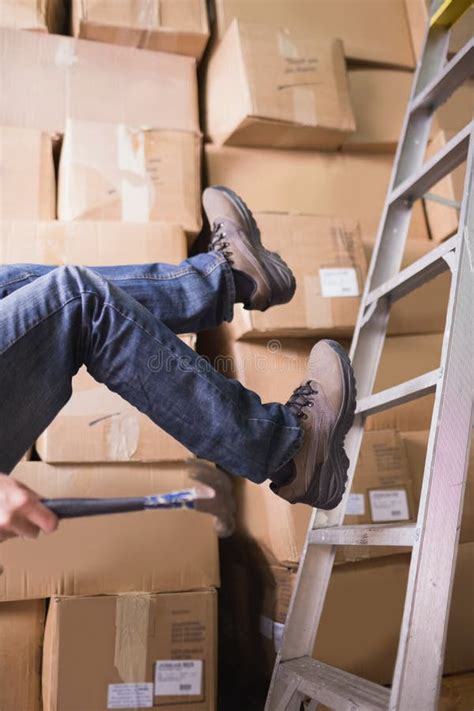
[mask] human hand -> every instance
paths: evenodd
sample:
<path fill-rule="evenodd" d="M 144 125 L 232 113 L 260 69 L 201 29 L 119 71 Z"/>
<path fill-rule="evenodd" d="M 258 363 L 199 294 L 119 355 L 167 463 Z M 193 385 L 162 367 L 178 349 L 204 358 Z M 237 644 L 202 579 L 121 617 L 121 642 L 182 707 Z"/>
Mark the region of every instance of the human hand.
<path fill-rule="evenodd" d="M 0 474 L 0 542 L 19 536 L 27 538 L 37 538 L 40 532 L 51 533 L 57 529 L 59 521 L 55 514 L 41 503 L 39 495 L 20 482 L 4 474 Z"/>

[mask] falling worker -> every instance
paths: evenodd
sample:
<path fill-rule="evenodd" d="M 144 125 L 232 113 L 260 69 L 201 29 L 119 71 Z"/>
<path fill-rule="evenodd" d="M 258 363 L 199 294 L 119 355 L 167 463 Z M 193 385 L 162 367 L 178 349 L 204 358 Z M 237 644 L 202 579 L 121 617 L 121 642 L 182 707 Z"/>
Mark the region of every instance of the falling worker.
<path fill-rule="evenodd" d="M 356 394 L 354 377 L 348 356 L 337 342 L 322 339 L 312 349 L 303 381 L 284 404 L 262 403 L 259 396 L 236 381 L 225 378 L 176 335 L 212 328 L 232 319 L 235 302 L 260 311 L 290 301 L 297 287 L 291 270 L 279 256 L 263 248 L 255 219 L 243 200 L 224 186 L 206 188 L 202 202 L 212 230 L 209 251 L 190 258 L 178 265 L 154 264 L 95 268 L 22 264 L 0 267 L 0 473 L 0 541 L 16 536 L 33 537 L 56 530 L 58 519 L 35 492 L 8 476 L 26 451 L 71 397 L 71 379 L 83 364 L 97 381 L 107 385 L 198 456 L 212 461 L 226 471 L 260 484 L 269 478 L 273 492 L 291 503 L 301 502 L 323 509 L 334 509 L 343 498 L 349 462 L 344 451 L 344 438 L 353 423 Z"/>

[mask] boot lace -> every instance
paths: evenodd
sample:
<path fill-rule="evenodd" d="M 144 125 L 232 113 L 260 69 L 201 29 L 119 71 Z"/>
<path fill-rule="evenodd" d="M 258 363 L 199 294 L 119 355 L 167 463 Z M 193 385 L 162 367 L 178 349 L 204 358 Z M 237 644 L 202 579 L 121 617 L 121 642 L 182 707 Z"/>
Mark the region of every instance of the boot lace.
<path fill-rule="evenodd" d="M 313 388 L 310 381 L 307 382 L 299 386 L 290 397 L 286 404 L 294 413 L 299 419 L 308 419 L 308 413 L 303 412 L 303 408 L 308 407 L 313 407 L 314 403 L 313 396 L 318 393 L 317 389 Z"/>
<path fill-rule="evenodd" d="M 234 265 L 233 254 L 230 248 L 230 243 L 226 239 L 226 234 L 224 231 L 224 224 L 215 221 L 211 236 L 211 241 L 208 250 L 222 253 L 228 261 L 230 265 Z"/>

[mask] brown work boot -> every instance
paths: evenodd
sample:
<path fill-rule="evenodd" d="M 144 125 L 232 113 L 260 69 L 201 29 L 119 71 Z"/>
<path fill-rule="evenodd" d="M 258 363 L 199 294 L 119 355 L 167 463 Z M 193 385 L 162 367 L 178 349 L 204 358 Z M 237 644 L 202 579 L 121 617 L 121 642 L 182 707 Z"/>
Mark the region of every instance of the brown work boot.
<path fill-rule="evenodd" d="M 203 205 L 212 230 L 211 241 L 209 250 L 223 253 L 232 268 L 237 287 L 243 284 L 244 297 L 240 299 L 237 293 L 237 300 L 243 300 L 245 308 L 263 311 L 274 305 L 287 303 L 293 297 L 296 287 L 295 279 L 289 267 L 278 254 L 265 249 L 262 244 L 258 227 L 250 210 L 241 198 L 228 188 L 221 186 L 213 186 L 206 189 L 203 194 Z"/>
<path fill-rule="evenodd" d="M 294 392 L 286 404 L 300 420 L 304 433 L 303 445 L 294 458 L 277 473 L 278 477 L 289 475 L 282 485 L 272 483 L 271 487 L 274 492 L 291 503 L 306 503 L 314 507 L 328 510 L 336 507 L 342 499 L 346 485 L 349 460 L 344 450 L 344 437 L 353 424 L 356 401 L 356 385 L 349 357 L 337 342 L 330 340 L 321 340 L 313 348 L 310 354 L 306 376 L 303 382 Z"/>

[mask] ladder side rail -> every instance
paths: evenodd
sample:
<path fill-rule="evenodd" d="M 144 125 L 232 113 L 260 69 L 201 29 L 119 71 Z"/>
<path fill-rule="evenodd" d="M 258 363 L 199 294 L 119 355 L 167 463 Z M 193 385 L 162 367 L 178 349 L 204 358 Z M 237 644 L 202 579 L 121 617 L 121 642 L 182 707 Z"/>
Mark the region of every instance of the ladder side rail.
<path fill-rule="evenodd" d="M 284 680 L 279 672 L 281 661 L 311 655 L 334 561 L 335 547 L 310 545 L 307 537 L 300 564 L 297 583 L 290 605 L 281 648 L 277 658 L 266 704 L 266 711 L 274 711 L 278 708 L 277 702 L 286 687 Z M 387 215 L 389 204 L 387 197 L 379 228 L 375 247 L 363 295 L 355 334 L 351 350 L 352 355 L 360 350 L 358 343 L 364 311 L 365 297 L 372 289 L 372 277 L 376 268 L 379 247 L 385 235 L 395 237 L 396 245 L 395 255 L 390 260 L 390 277 L 399 267 L 411 216 L 411 204 L 404 203 L 391 206 L 391 215 Z M 431 44 L 432 63 L 427 70 L 422 62 L 418 64 L 412 97 L 433 79 L 446 60 L 449 37 L 449 30 L 427 30 L 425 45 Z M 365 420 L 364 416 L 359 415 L 346 439 L 346 447 L 351 462 L 348 474 L 348 483 L 345 496 L 339 507 L 327 514 L 327 525 L 338 525 L 343 521 L 347 499 L 355 469 L 362 440 Z M 364 330 L 364 335 L 375 328 L 377 338 L 375 347 L 368 347 L 372 355 L 373 371 L 377 367 L 384 341 L 389 313 L 389 300 L 385 298 L 378 303 L 372 318 Z M 414 161 L 422 164 L 432 118 L 427 114 L 418 126 L 414 140 L 416 145 Z M 414 118 L 408 108 L 392 172 L 390 193 L 396 183 L 397 175 L 396 167 L 402 153 L 410 124 L 418 124 L 420 116 Z M 375 373 L 370 374 L 366 371 L 362 380 L 366 396 L 371 393 Z M 317 512 L 313 511 L 309 527 L 309 532 L 315 528 Z M 363 338 L 360 343 L 365 342 L 369 346 L 369 338 Z M 318 585 L 314 586 L 314 580 L 318 580 Z M 423 82 L 419 78 L 423 72 Z M 364 358 L 358 357 L 361 364 Z"/>
<path fill-rule="evenodd" d="M 267 711 L 277 710 L 276 699 L 284 687 L 278 677 L 278 668 L 283 661 L 304 656 L 311 656 L 333 566 L 335 554 L 335 546 L 310 546 L 307 538 L 301 557 L 295 588 L 290 603 L 281 646 L 275 664 L 266 706 Z M 350 461 L 346 494 L 340 505 L 327 515 L 328 525 L 342 525 L 348 496 L 351 486 L 363 437 L 365 418 L 357 415 L 354 425 L 346 438 L 346 448 Z M 389 314 L 388 299 L 383 299 L 377 306 L 375 314 L 365 328 L 366 332 L 375 330 L 383 337 L 378 339 L 378 351 L 369 359 L 377 364 L 382 350 Z M 403 147 L 403 140 L 410 118 L 410 113 L 408 108 L 405 118 L 401 141 L 398 146 L 390 183 L 390 190 L 393 188 L 396 176 L 396 165 Z M 384 224 L 388 208 L 387 198 L 382 216 L 369 272 L 374 269 L 377 259 L 377 249 L 384 232 Z M 359 394 L 370 395 L 375 376 L 362 378 L 355 367 L 358 384 Z M 404 230 L 406 238 L 411 214 L 411 205 L 396 205 L 391 208 L 393 213 L 401 214 L 404 221 Z M 438 63 L 442 66 L 446 58 L 448 41 L 440 42 L 436 36 L 437 52 L 441 55 Z M 363 317 L 365 296 L 370 292 L 371 282 L 369 276 L 366 281 L 359 311 L 358 325 Z M 309 523 L 308 534 L 315 527 L 316 513 L 314 510 Z M 353 338 L 351 351 L 352 357 L 357 340 L 357 326 L 354 340 Z M 420 61 L 416 71 L 417 78 L 424 67 Z M 427 30 L 425 44 L 429 42 L 430 31 Z M 319 583 L 316 590 L 313 584 L 314 579 L 318 579 Z M 360 391 L 364 379 L 368 385 Z M 369 345 L 369 338 L 364 338 L 365 343 Z M 416 94 L 414 84 L 412 95 Z M 443 35 L 450 33 L 443 31 Z"/>
<path fill-rule="evenodd" d="M 418 64 L 394 160 L 384 208 L 382 214 L 367 275 L 361 306 L 364 302 L 366 294 L 381 283 L 385 279 L 379 279 L 379 284 L 374 284 L 374 277 L 378 271 L 377 266 L 379 262 L 379 251 L 385 233 L 401 245 L 396 252 L 401 254 L 392 260 L 391 273 L 387 274 L 387 278 L 391 277 L 400 267 L 405 241 L 411 215 L 410 206 L 406 210 L 406 232 L 404 236 L 400 235 L 400 230 L 394 231 L 398 225 L 393 225 L 391 229 L 387 229 L 389 206 L 388 196 L 405 177 L 422 165 L 428 141 L 431 124 L 428 111 L 419 111 L 412 115 L 410 110 L 411 104 L 419 92 L 431 81 L 436 77 L 446 61 L 449 43 L 450 31 L 443 29 L 437 28 L 433 30 L 427 29 L 421 56 L 422 60 Z M 356 346 L 358 334 L 356 330 L 353 338 L 351 355 Z M 359 321 L 361 317 L 359 312 Z"/>
<path fill-rule="evenodd" d="M 456 559 L 472 427 L 474 388 L 474 371 L 473 367 L 474 337 L 473 309 L 474 297 L 474 197 L 473 192 L 474 140 L 471 134 L 459 233 L 462 239 L 456 253 L 456 261 L 452 280 L 442 358 L 445 377 L 443 384 L 437 391 L 427 452 L 417 525 L 421 533 L 413 549 L 400 638 L 391 696 L 390 709 L 402 711 L 409 708 L 435 708 L 438 696 L 443 663 L 448 617 Z M 422 655 L 425 649 L 430 649 L 430 655 Z M 427 617 L 431 620 L 429 625 L 425 624 Z"/>
<path fill-rule="evenodd" d="M 319 623 L 324 605 L 327 589 L 332 571 L 336 549 L 336 545 L 315 545 L 311 543 L 311 533 L 317 526 L 318 511 L 314 510 L 309 524 L 307 537 L 301 556 L 295 588 L 290 602 L 280 650 L 277 655 L 265 711 L 276 711 L 278 697 L 284 684 L 279 677 L 280 665 L 285 661 L 312 655 Z M 345 496 L 340 505 L 332 511 L 324 512 L 326 526 L 341 525 L 344 518 L 347 498 L 357 461 L 357 455 L 351 461 L 348 474 L 348 483 Z M 346 438 L 348 451 L 358 452 L 363 436 L 365 418 L 359 414 Z M 314 579 L 318 579 L 318 585 L 314 585 Z"/>

